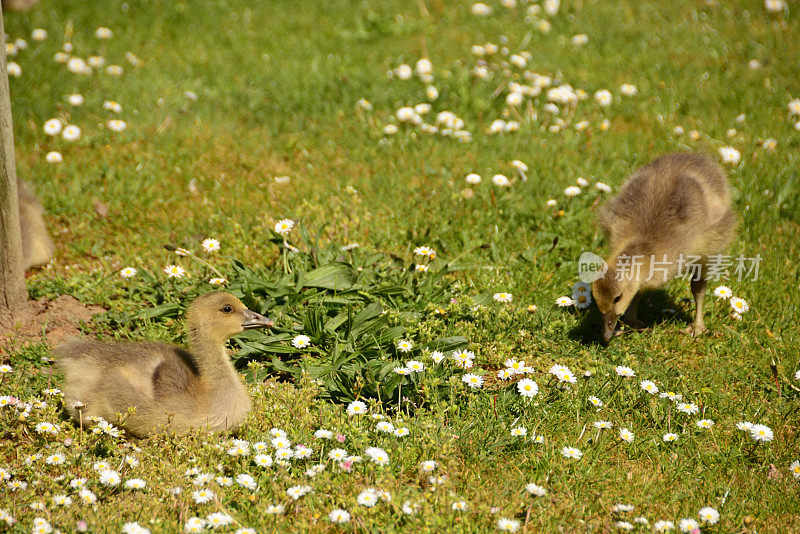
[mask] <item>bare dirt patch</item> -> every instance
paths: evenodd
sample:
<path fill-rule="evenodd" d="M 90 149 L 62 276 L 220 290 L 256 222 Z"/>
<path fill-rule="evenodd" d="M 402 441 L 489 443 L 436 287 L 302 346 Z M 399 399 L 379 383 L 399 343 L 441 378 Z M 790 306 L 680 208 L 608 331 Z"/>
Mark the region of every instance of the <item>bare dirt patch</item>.
<path fill-rule="evenodd" d="M 15 310 L 14 318 L 10 320 L 6 317 L 0 318 L 0 349 L 7 350 L 13 347 L 19 347 L 31 343 L 47 342 L 50 346 L 80 334 L 80 321 L 89 321 L 94 315 L 106 311 L 102 307 L 84 304 L 69 295 L 63 295 L 53 300 L 42 299 L 35 301 L 27 301 L 22 310 Z"/>

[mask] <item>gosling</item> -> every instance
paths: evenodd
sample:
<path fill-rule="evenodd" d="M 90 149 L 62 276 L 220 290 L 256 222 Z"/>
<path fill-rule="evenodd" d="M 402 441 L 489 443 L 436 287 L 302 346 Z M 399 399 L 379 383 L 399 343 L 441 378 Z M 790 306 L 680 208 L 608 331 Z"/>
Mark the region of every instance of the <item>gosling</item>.
<path fill-rule="evenodd" d="M 206 427 L 215 432 L 235 432 L 251 408 L 251 400 L 231 362 L 225 345 L 227 339 L 247 329 L 273 326 L 273 321 L 248 309 L 233 295 L 223 292 L 209 292 L 195 299 L 186 311 L 186 325 L 189 337 L 189 349 L 162 343 L 148 342 L 111 343 L 79 340 L 62 344 L 54 349 L 58 367 L 65 373 L 64 396 L 67 411 L 74 420 L 82 424 L 93 416 L 118 424 L 132 436 L 141 438 L 156 430 L 169 430 L 181 434 L 192 428 Z"/>
<path fill-rule="evenodd" d="M 613 337 L 619 317 L 627 311 L 626 321 L 635 326 L 642 326 L 637 316 L 640 290 L 656 288 L 680 274 L 689 274 L 696 307 L 694 323 L 686 332 L 696 336 L 704 332 L 703 305 L 709 268 L 726 250 L 734 235 L 736 220 L 731 204 L 728 182 L 724 172 L 712 159 L 703 154 L 673 153 L 661 157 L 634 172 L 622 186 L 619 193 L 601 209 L 597 220 L 609 239 L 612 253 L 606 261 L 607 271 L 592 285 L 592 291 L 603 318 L 603 338 L 606 343 Z"/>
<path fill-rule="evenodd" d="M 18 179 L 18 192 L 20 219 L 21 239 L 24 268 L 27 271 L 30 267 L 48 264 L 53 257 L 55 252 L 55 247 L 47 232 L 43 217 L 43 208 L 27 183 Z"/>

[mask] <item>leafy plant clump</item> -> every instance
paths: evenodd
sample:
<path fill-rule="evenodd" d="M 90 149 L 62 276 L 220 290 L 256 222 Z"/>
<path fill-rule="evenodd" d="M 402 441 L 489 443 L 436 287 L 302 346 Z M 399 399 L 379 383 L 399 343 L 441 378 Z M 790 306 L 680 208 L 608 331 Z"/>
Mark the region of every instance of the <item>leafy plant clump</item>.
<path fill-rule="evenodd" d="M 389 402 L 401 393 L 415 402 L 421 400 L 414 376 L 392 372 L 405 366 L 405 361 L 435 350 L 446 352 L 466 347 L 467 341 L 464 336 L 446 334 L 452 329 L 452 318 L 468 315 L 475 300 L 467 298 L 461 306 L 460 283 L 448 275 L 452 264 L 426 257 L 419 263 L 406 264 L 402 258 L 378 252 L 368 252 L 356 247 L 318 246 L 301 226 L 298 247 L 278 236 L 271 241 L 281 248 L 281 258 L 272 265 L 248 266 L 233 258 L 227 268 L 225 289 L 240 298 L 248 308 L 273 318 L 276 326 L 266 331 L 247 331 L 233 340 L 236 367 L 245 368 L 249 379 L 257 380 L 262 369 L 275 372 L 285 378 L 299 379 L 303 374 L 324 384 L 322 398 L 342 402 L 364 397 Z M 152 306 L 134 320 L 125 314 L 114 315 L 110 320 L 119 324 L 141 321 L 161 321 L 179 317 L 194 297 L 208 290 L 208 285 L 169 281 L 143 271 L 140 275 L 153 283 L 136 285 L 131 296 Z M 444 313 L 444 308 L 451 312 L 451 321 L 440 321 L 432 328 L 423 324 L 428 316 Z M 403 339 L 416 340 L 407 344 L 397 345 Z"/>

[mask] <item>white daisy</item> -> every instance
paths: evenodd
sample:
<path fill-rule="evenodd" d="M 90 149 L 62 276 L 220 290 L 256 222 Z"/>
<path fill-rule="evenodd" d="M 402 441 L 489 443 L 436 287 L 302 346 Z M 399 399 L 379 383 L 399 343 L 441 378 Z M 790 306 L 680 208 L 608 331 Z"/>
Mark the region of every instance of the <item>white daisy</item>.
<path fill-rule="evenodd" d="M 675 528 L 674 523 L 670 521 L 661 520 L 656 522 L 653 526 L 654 531 L 659 532 L 667 532 L 671 531 Z"/>
<path fill-rule="evenodd" d="M 771 13 L 778 13 L 785 10 L 787 8 L 785 0 L 764 0 L 764 5 L 766 10 Z"/>
<path fill-rule="evenodd" d="M 199 533 L 204 531 L 206 526 L 206 522 L 204 519 L 197 517 L 190 517 L 184 525 L 184 532 L 191 533 Z"/>
<path fill-rule="evenodd" d="M 467 384 L 470 388 L 474 389 L 478 389 L 482 387 L 483 383 L 483 377 L 472 373 L 468 373 L 462 376 L 462 381 Z"/>
<path fill-rule="evenodd" d="M 125 278 L 131 278 L 135 276 L 138 272 L 137 268 L 131 267 L 126 267 L 122 269 L 121 269 L 119 273 L 120 277 Z"/>
<path fill-rule="evenodd" d="M 530 483 L 525 486 L 526 491 L 528 491 L 531 495 L 541 497 L 546 495 L 548 491 L 547 489 L 534 483 Z"/>
<path fill-rule="evenodd" d="M 749 432 L 753 440 L 764 443 L 767 442 L 772 441 L 774 436 L 773 432 L 768 426 L 761 424 L 754 424 L 751 428 Z"/>
<path fill-rule="evenodd" d="M 602 89 L 595 92 L 594 97 L 595 101 L 602 107 L 607 107 L 611 105 L 613 98 L 611 92 L 606 89 Z"/>
<path fill-rule="evenodd" d="M 599 190 L 605 193 L 609 193 L 613 190 L 610 186 L 603 182 L 595 182 L 595 187 Z"/>
<path fill-rule="evenodd" d="M 749 310 L 749 304 L 745 300 L 738 297 L 733 297 L 733 295 L 730 299 L 730 304 L 732 311 L 741 315 Z"/>
<path fill-rule="evenodd" d="M 503 292 L 499 292 L 501 293 L 495 293 L 493 296 L 493 300 L 497 302 L 505 303 L 509 303 L 513 301 L 513 297 L 511 293 Z"/>
<path fill-rule="evenodd" d="M 348 456 L 347 452 L 343 449 L 339 448 L 335 448 L 328 452 L 328 456 L 331 460 L 338 461 L 345 461 Z"/>
<path fill-rule="evenodd" d="M 522 379 L 517 384 L 517 388 L 521 396 L 531 398 L 537 395 L 539 390 L 538 386 L 534 380 L 528 379 Z"/>
<path fill-rule="evenodd" d="M 511 532 L 517 532 L 520 527 L 520 521 L 506 518 L 499 518 L 497 522 L 497 528 L 502 531 Z"/>
<path fill-rule="evenodd" d="M 80 138 L 81 134 L 81 130 L 78 126 L 72 125 L 67 125 L 62 131 L 62 136 L 65 140 L 70 141 L 74 141 Z"/>
<path fill-rule="evenodd" d="M 703 524 L 708 525 L 712 525 L 716 524 L 720 520 L 720 516 L 719 512 L 715 509 L 711 507 L 704 507 L 698 511 L 698 517 Z"/>
<path fill-rule="evenodd" d="M 99 479 L 101 484 L 107 486 L 117 486 L 121 481 L 120 475 L 114 470 L 107 469 L 99 472 Z"/>
<path fill-rule="evenodd" d="M 434 471 L 438 465 L 436 461 L 431 460 L 427 460 L 420 463 L 420 469 L 422 472 L 429 473 Z"/>
<path fill-rule="evenodd" d="M 107 100 L 105 100 L 102 105 L 103 109 L 111 111 L 115 113 L 120 113 L 122 110 L 122 106 L 118 102 Z"/>
<path fill-rule="evenodd" d="M 389 456 L 383 449 L 375 447 L 370 447 L 365 450 L 365 454 L 370 457 L 373 462 L 378 465 L 383 466 L 389 463 Z"/>
<path fill-rule="evenodd" d="M 302 349 L 310 345 L 311 339 L 309 336 L 301 334 L 294 337 L 291 343 L 295 348 Z"/>
<path fill-rule="evenodd" d="M 562 307 L 567 307 L 571 306 L 575 303 L 574 302 L 571 298 L 566 296 L 561 296 L 563 297 L 558 297 L 555 302 L 557 306 Z"/>
<path fill-rule="evenodd" d="M 133 478 L 126 481 L 124 485 L 125 489 L 142 489 L 146 487 L 146 482 L 142 479 L 137 478 Z"/>
<path fill-rule="evenodd" d="M 273 466 L 273 460 L 271 456 L 267 454 L 258 454 L 254 456 L 254 462 L 258 467 L 267 468 Z"/>
<path fill-rule="evenodd" d="M 285 237 L 291 232 L 295 225 L 294 221 L 290 219 L 282 219 L 275 224 L 274 231 L 277 233 Z"/>
<path fill-rule="evenodd" d="M 279 515 L 285 513 L 285 505 L 281 504 L 275 505 L 268 505 L 265 510 L 265 513 L 269 515 Z"/>
<path fill-rule="evenodd" d="M 724 285 L 722 285 L 715 288 L 713 292 L 714 296 L 723 299 L 729 299 L 733 294 L 730 288 Z"/>
<path fill-rule="evenodd" d="M 617 366 L 615 369 L 616 374 L 622 377 L 626 377 L 626 378 L 635 376 L 635 372 L 629 367 L 625 366 Z"/>
<path fill-rule="evenodd" d="M 170 278 L 183 278 L 186 274 L 186 270 L 182 267 L 171 264 L 164 267 L 164 273 Z"/>
<path fill-rule="evenodd" d="M 510 181 L 505 175 L 501 174 L 495 174 L 491 180 L 494 185 L 500 187 L 507 187 L 511 185 Z"/>
<path fill-rule="evenodd" d="M 620 439 L 626 442 L 630 443 L 634 441 L 634 435 L 631 431 L 626 428 L 621 428 L 619 434 Z"/>
<path fill-rule="evenodd" d="M 576 308 L 583 309 L 588 308 L 592 301 L 591 292 L 591 286 L 585 282 L 579 281 L 572 286 L 572 296 L 571 298 Z"/>
<path fill-rule="evenodd" d="M 351 516 L 347 511 L 340 509 L 333 509 L 328 515 L 329 520 L 334 523 L 341 524 L 349 522 Z"/>
<path fill-rule="evenodd" d="M 95 36 L 99 39 L 104 40 L 110 39 L 113 35 L 113 31 L 106 27 L 98 27 L 95 32 Z"/>
<path fill-rule="evenodd" d="M 422 362 L 414 360 L 409 360 L 411 361 L 406 362 L 406 368 L 410 369 L 412 371 L 420 373 L 424 371 L 424 365 Z"/>
<path fill-rule="evenodd" d="M 45 134 L 51 136 L 55 136 L 62 132 L 63 125 L 60 119 L 54 118 L 48 120 L 44 123 L 43 128 Z"/>
<path fill-rule="evenodd" d="M 56 151 L 49 151 L 45 157 L 45 162 L 53 164 L 60 163 L 63 161 L 63 157 L 61 153 Z"/>
<path fill-rule="evenodd" d="M 471 13 L 475 16 L 485 17 L 490 15 L 494 11 L 491 7 L 484 3 L 480 2 L 475 2 L 471 7 Z"/>
<path fill-rule="evenodd" d="M 397 342 L 396 347 L 398 351 L 405 353 L 410 352 L 413 348 L 413 344 L 410 340 L 402 339 Z"/>
<path fill-rule="evenodd" d="M 640 387 L 645 391 L 653 395 L 658 393 L 659 389 L 654 382 L 648 380 L 640 381 Z"/>
<path fill-rule="evenodd" d="M 295 501 L 299 500 L 302 497 L 312 491 L 312 487 L 305 485 L 296 485 L 287 489 L 286 494 L 290 497 Z"/>
<path fill-rule="evenodd" d="M 789 467 L 790 471 L 792 474 L 796 479 L 800 479 L 800 460 L 795 460 Z"/>
<path fill-rule="evenodd" d="M 463 501 L 456 501 L 451 504 L 451 509 L 454 511 L 465 511 L 469 508 L 469 504 L 467 502 Z"/>
<path fill-rule="evenodd" d="M 721 158 L 724 163 L 732 165 L 735 165 L 739 163 L 741 156 L 740 152 L 736 149 L 730 146 L 722 146 L 718 151 Z"/>
<path fill-rule="evenodd" d="M 699 429 L 704 430 L 710 430 L 712 429 L 714 425 L 714 421 L 713 421 L 709 419 L 701 419 L 696 422 L 696 425 Z"/>
<path fill-rule="evenodd" d="M 366 404 L 360 401 L 353 401 L 348 405 L 347 410 L 348 415 L 352 416 L 355 415 L 359 415 L 367 413 L 367 408 Z"/>

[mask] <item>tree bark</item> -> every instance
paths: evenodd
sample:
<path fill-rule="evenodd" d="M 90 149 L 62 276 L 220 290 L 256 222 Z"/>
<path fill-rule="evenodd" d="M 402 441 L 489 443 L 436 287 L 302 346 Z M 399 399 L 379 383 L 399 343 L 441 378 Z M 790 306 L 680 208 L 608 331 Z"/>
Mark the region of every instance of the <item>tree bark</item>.
<path fill-rule="evenodd" d="M 27 298 L 23 266 L 16 171 L 10 99 L 6 57 L 6 47 L 2 11 L 0 9 L 0 323 L 6 322 L 14 316 L 14 311 L 22 307 Z"/>

